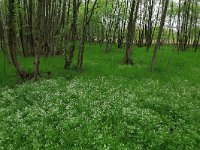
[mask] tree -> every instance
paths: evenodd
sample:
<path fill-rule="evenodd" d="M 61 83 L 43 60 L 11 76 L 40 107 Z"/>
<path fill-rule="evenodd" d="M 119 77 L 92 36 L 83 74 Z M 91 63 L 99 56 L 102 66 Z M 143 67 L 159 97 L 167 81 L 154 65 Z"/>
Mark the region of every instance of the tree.
<path fill-rule="evenodd" d="M 153 51 L 153 55 L 150 68 L 151 71 L 154 71 L 155 66 L 156 56 L 158 49 L 159 48 L 161 43 L 161 39 L 162 35 L 165 22 L 167 12 L 169 1 L 170 0 L 166 0 L 165 2 L 164 9 L 162 13 L 162 15 L 160 25 L 158 34 L 156 43 Z"/>
<path fill-rule="evenodd" d="M 39 73 L 40 59 L 40 55 L 42 47 L 43 40 L 44 34 L 43 35 L 44 28 L 44 24 L 43 20 L 45 19 L 44 16 L 45 15 L 44 11 L 45 5 L 44 1 L 38 0 L 37 16 L 37 23 L 36 27 L 37 33 L 36 39 L 35 43 L 36 41 L 36 47 L 37 45 L 35 52 L 35 56 L 34 65 L 33 70 L 34 68 L 34 80 L 37 80 L 37 77 Z"/>
<path fill-rule="evenodd" d="M 134 0 L 132 3 L 131 8 L 129 20 L 128 26 L 128 30 L 126 42 L 126 49 L 124 61 L 124 64 L 133 64 L 132 57 L 131 59 L 132 55 L 133 41 L 133 37 L 135 33 L 135 29 L 137 17 L 138 11 L 140 0 L 137 0 L 136 9 L 135 6 L 136 1 Z M 135 10 L 134 18 L 133 19 L 134 8 Z"/>
<path fill-rule="evenodd" d="M 64 68 L 66 69 L 71 66 L 73 58 L 74 58 L 74 53 L 76 44 L 77 30 L 77 21 L 78 11 L 80 4 L 80 2 L 76 0 L 73 0 L 73 15 L 72 20 L 71 27 L 70 31 L 71 29 L 70 45 L 69 50 L 69 54 L 68 58 L 66 55 L 65 59 L 65 63 Z M 67 56 L 67 53 L 66 54 Z"/>
<path fill-rule="evenodd" d="M 14 66 L 17 73 L 17 75 L 19 75 L 21 79 L 25 79 L 30 78 L 29 74 L 23 70 L 17 59 L 16 52 L 16 42 L 15 25 L 15 9 L 14 4 L 15 6 L 15 1 L 13 0 L 9 0 L 8 3 L 8 44 L 10 57 L 13 65 Z"/>
<path fill-rule="evenodd" d="M 82 71 L 83 64 L 83 60 L 84 46 L 86 38 L 87 30 L 89 24 L 91 19 L 94 12 L 95 7 L 97 2 L 97 0 L 94 1 L 90 14 L 88 14 L 89 10 L 88 9 L 90 0 L 85 0 L 85 4 L 83 18 L 82 29 L 82 33 L 80 41 L 80 46 L 79 50 L 78 55 L 77 67 L 78 71 Z"/>

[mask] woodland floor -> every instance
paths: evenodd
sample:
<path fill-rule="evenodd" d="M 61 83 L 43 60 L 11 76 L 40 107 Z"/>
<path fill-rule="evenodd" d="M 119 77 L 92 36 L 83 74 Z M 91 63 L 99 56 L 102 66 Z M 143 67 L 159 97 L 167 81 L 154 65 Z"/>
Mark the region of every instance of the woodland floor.
<path fill-rule="evenodd" d="M 46 72 L 51 71 L 51 75 L 48 80 L 46 75 L 37 82 L 27 82 L 22 84 L 16 83 L 15 73 L 11 66 L 6 63 L 6 77 L 2 71 L 4 66 L 2 53 L 0 56 L 0 125 L 0 149 L 114 149 L 112 150 L 121 149 L 154 149 L 185 149 L 198 150 L 200 146 L 200 53 L 191 51 L 178 53 L 170 47 L 162 47 L 158 55 L 155 72 L 151 73 L 148 69 L 151 60 L 152 52 L 146 53 L 144 48 L 135 48 L 133 53 L 134 59 L 134 66 L 125 66 L 121 64 L 123 56 L 123 51 L 113 47 L 112 51 L 108 54 L 104 53 L 102 48 L 95 44 L 86 46 L 84 65 L 84 70 L 81 74 L 76 72 L 73 68 L 67 71 L 63 71 L 64 57 L 58 56 L 41 59 L 41 72 Z M 32 58 L 23 58 L 19 56 L 19 60 L 25 69 L 31 71 L 32 67 Z"/>

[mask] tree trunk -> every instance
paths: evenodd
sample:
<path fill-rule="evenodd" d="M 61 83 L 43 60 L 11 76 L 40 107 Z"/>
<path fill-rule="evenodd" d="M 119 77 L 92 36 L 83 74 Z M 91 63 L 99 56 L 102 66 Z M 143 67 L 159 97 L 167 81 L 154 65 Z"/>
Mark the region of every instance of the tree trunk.
<path fill-rule="evenodd" d="M 136 1 L 133 1 L 131 8 L 129 20 L 128 27 L 127 39 L 126 44 L 126 51 L 124 60 L 124 64 L 133 64 L 132 57 L 131 59 L 132 54 L 133 38 L 135 33 L 135 29 L 137 17 L 138 11 L 140 0 L 138 0 L 136 6 L 134 19 L 133 20 L 133 15 Z"/>
<path fill-rule="evenodd" d="M 95 1 L 92 8 L 90 15 L 89 17 L 88 14 L 88 10 L 89 4 L 89 0 L 85 0 L 85 5 L 84 14 L 82 28 L 82 33 L 81 37 L 80 46 L 79 50 L 78 55 L 77 67 L 78 71 L 82 71 L 83 63 L 83 59 L 84 47 L 87 33 L 87 29 L 89 24 L 94 11 L 95 6 L 97 2 L 97 0 L 95 0 Z"/>
<path fill-rule="evenodd" d="M 29 76 L 28 73 L 27 73 L 23 70 L 18 62 L 16 54 L 16 43 L 15 26 L 15 21 L 14 23 L 15 17 L 14 19 L 15 13 L 14 5 L 15 1 L 13 0 L 9 0 L 8 3 L 8 13 L 9 11 L 8 16 L 8 40 L 9 52 L 13 66 L 15 67 L 17 75 L 19 75 L 21 79 L 25 79 L 30 77 Z"/>
<path fill-rule="evenodd" d="M 160 26 L 157 39 L 156 44 L 154 48 L 153 55 L 150 68 L 151 71 L 154 71 L 155 66 L 156 56 L 158 49 L 159 48 L 161 43 L 160 44 L 161 40 L 161 39 L 163 31 L 165 20 L 167 12 L 168 4 L 169 4 L 169 0 L 166 0 L 165 3 L 164 10 L 163 10 L 161 19 Z"/>
<path fill-rule="evenodd" d="M 198 36 L 195 46 L 195 52 L 197 52 L 199 46 L 200 36 L 200 28 L 199 30 Z"/>
<path fill-rule="evenodd" d="M 36 31 L 37 29 L 36 41 L 37 49 L 35 51 L 34 67 L 34 78 L 32 79 L 37 80 L 37 78 L 39 74 L 40 59 L 40 55 L 42 48 L 43 35 L 43 26 L 44 16 L 43 18 L 44 12 L 43 13 L 45 6 L 45 5 L 44 1 L 38 0 L 37 16 L 37 22 Z"/>
<path fill-rule="evenodd" d="M 71 66 L 73 58 L 74 58 L 74 53 L 76 45 L 77 29 L 77 18 L 78 4 L 76 0 L 73 0 L 73 15 L 71 27 L 71 37 L 70 42 L 69 53 L 69 57 L 65 57 L 67 58 L 65 61 L 65 66 L 64 68 L 66 69 Z"/>

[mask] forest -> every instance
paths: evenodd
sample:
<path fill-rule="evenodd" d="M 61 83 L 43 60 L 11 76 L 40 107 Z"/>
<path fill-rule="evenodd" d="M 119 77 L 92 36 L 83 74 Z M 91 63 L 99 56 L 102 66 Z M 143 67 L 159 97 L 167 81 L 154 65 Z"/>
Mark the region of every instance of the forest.
<path fill-rule="evenodd" d="M 69 149 L 128 150 L 161 150 L 199 150 L 200 146 L 200 0 L 195 0 L 0 0 L 0 149 Z"/>

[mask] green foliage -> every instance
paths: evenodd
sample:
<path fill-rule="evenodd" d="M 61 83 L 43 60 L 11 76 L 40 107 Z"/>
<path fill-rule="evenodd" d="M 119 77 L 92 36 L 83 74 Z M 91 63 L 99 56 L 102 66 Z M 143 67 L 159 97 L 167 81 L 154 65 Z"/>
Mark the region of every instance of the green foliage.
<path fill-rule="evenodd" d="M 79 79 L 75 78 L 69 82 L 63 78 L 59 78 L 55 80 L 47 80 L 36 83 L 28 83 L 18 86 L 13 89 L 5 88 L 1 90 L 0 104 L 1 128 L 0 132 L 1 142 L 1 148 L 16 149 L 104 149 L 141 149 L 145 148 L 150 149 L 195 149 L 200 146 L 199 125 L 200 121 L 198 116 L 199 110 L 200 87 L 191 85 L 189 81 L 176 78 L 172 79 L 171 82 L 163 84 L 157 80 L 149 79 L 145 79 L 138 81 L 135 78 L 130 81 L 125 78 L 121 78 L 111 77 L 107 78 L 103 77 L 89 80 Z"/>
<path fill-rule="evenodd" d="M 105 54 L 102 49 L 96 45 L 86 45 L 84 73 L 80 75 L 73 70 L 66 71 L 62 71 L 63 65 L 63 58 L 59 56 L 51 58 L 42 58 L 41 63 L 41 72 L 52 71 L 52 79 L 35 82 L 29 82 L 10 88 L 11 84 L 15 78 L 7 77 L 3 77 L 2 71 L 0 77 L 1 82 L 0 95 L 0 149 L 106 149 L 190 149 L 192 150 L 200 148 L 200 121 L 199 117 L 200 113 L 200 82 L 199 78 L 200 70 L 198 67 L 199 63 L 199 53 L 195 53 L 190 51 L 179 54 L 169 47 L 162 47 L 158 55 L 157 67 L 155 73 L 149 73 L 148 68 L 152 53 L 146 54 L 143 48 L 135 48 L 134 66 L 125 66 L 120 64 L 122 58 L 123 52 L 113 47 L 111 53 Z M 32 68 L 32 58 L 25 58 L 19 57 L 24 67 L 28 70 Z M 15 71 L 6 65 L 7 74 L 11 75 Z M 1 53 L 0 66 L 3 66 L 2 57 Z M 2 86 L 9 83 L 9 86 Z"/>

